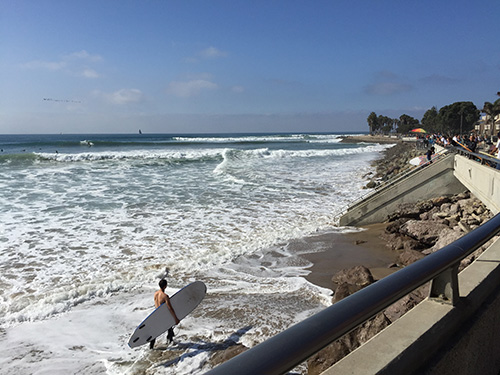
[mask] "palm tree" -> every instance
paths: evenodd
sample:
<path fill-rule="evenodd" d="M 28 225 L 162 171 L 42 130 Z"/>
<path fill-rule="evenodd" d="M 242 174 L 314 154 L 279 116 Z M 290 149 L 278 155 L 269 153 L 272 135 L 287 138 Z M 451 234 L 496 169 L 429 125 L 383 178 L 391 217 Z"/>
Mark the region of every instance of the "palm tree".
<path fill-rule="evenodd" d="M 375 112 L 371 112 L 367 119 L 368 124 L 370 128 L 370 135 L 373 135 L 373 133 L 378 127 L 377 120 L 378 118 Z"/>

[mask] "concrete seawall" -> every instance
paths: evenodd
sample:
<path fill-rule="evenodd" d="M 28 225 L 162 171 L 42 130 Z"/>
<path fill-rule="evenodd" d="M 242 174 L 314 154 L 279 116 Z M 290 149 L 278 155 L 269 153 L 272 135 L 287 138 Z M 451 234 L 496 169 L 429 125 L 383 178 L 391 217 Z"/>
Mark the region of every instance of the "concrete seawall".
<path fill-rule="evenodd" d="M 347 212 L 340 217 L 339 222 L 339 226 L 359 226 L 386 221 L 388 215 L 396 211 L 399 205 L 403 203 L 415 203 L 418 201 L 431 198 L 442 195 L 453 195 L 468 190 L 454 174 L 454 169 L 455 155 L 451 154 L 427 166 L 421 168 L 415 173 L 402 180 L 389 185 L 356 205 L 349 208 Z"/>
<path fill-rule="evenodd" d="M 471 265 L 459 274 L 460 302 L 457 306 L 430 299 L 425 300 L 387 328 L 323 373 L 323 375 L 369 374 L 447 374 L 454 375 L 487 374 L 498 374 L 500 367 L 500 292 L 497 287 L 500 283 L 500 241 L 497 241 Z"/>
<path fill-rule="evenodd" d="M 458 275 L 459 303 L 455 305 L 428 298 L 380 333 L 326 371 L 322 375 L 347 374 L 445 374 L 456 375 L 465 374 L 499 374 L 500 367 L 500 240 L 496 240 L 477 260 Z M 349 209 L 340 219 L 340 225 L 364 225 L 369 223 L 385 221 L 388 215 L 401 203 L 410 203 L 442 195 L 457 193 L 468 189 L 494 213 L 500 212 L 500 171 L 462 156 L 453 154 L 378 192 Z"/>
<path fill-rule="evenodd" d="M 454 176 L 474 195 L 479 199 L 495 214 L 500 212 L 500 171 L 485 165 L 481 165 L 477 162 L 460 155 L 456 155 L 454 159 Z"/>

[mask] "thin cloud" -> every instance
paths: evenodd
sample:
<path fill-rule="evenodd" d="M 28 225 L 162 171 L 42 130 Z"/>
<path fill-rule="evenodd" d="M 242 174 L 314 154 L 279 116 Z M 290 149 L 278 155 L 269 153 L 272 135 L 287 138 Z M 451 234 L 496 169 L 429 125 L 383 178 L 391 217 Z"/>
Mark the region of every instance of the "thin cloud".
<path fill-rule="evenodd" d="M 195 96 L 200 95 L 202 91 L 209 90 L 214 90 L 218 88 L 217 84 L 205 79 L 194 79 L 187 81 L 174 81 L 169 84 L 167 91 L 170 94 L 179 97 L 186 98 Z"/>
<path fill-rule="evenodd" d="M 460 80 L 458 79 L 436 74 L 435 74 L 424 77 L 420 79 L 420 81 L 425 84 L 440 85 L 451 85 L 460 82 Z"/>
<path fill-rule="evenodd" d="M 45 70 L 55 71 L 63 69 L 67 66 L 67 63 L 64 61 L 53 62 L 49 61 L 34 60 L 23 64 L 22 65 L 24 68 L 36 70 L 40 69 Z"/>
<path fill-rule="evenodd" d="M 143 94 L 141 90 L 137 89 L 121 89 L 111 93 L 106 93 L 99 91 L 93 91 L 94 96 L 100 97 L 113 104 L 118 105 L 124 105 L 141 102 L 143 99 Z"/>
<path fill-rule="evenodd" d="M 240 86 L 233 86 L 231 89 L 232 92 L 237 93 L 241 93 L 245 91 L 244 87 Z"/>
<path fill-rule="evenodd" d="M 57 61 L 51 61 L 35 60 L 22 64 L 21 66 L 27 69 L 36 70 L 57 71 L 61 71 L 74 76 L 78 76 L 86 78 L 92 78 L 92 79 L 100 77 L 96 70 L 87 66 L 97 62 L 102 61 L 102 57 L 99 55 L 93 55 L 84 50 L 74 52 L 63 56 Z"/>
<path fill-rule="evenodd" d="M 383 96 L 387 96 L 407 92 L 411 91 L 414 87 L 409 84 L 393 82 L 381 82 L 366 86 L 364 91 L 368 94 L 372 95 Z"/>
<path fill-rule="evenodd" d="M 364 87 L 364 92 L 369 95 L 382 96 L 388 96 L 408 92 L 413 90 L 413 86 L 397 75 L 392 72 L 388 71 L 382 71 L 377 73 L 375 78 L 375 82 Z"/>
<path fill-rule="evenodd" d="M 80 50 L 82 51 L 75 52 L 64 56 L 64 59 L 69 60 L 83 60 L 91 62 L 97 62 L 102 61 L 102 57 L 100 55 L 94 54 L 94 55 L 89 53 L 85 50 Z"/>
<path fill-rule="evenodd" d="M 222 51 L 214 47 L 208 47 L 200 52 L 200 56 L 203 58 L 208 59 L 213 59 L 217 58 L 226 57 L 227 56 L 227 52 Z"/>
<path fill-rule="evenodd" d="M 90 79 L 99 78 L 100 76 L 94 69 L 86 68 L 85 68 L 81 73 L 80 75 L 86 78 L 92 78 Z"/>

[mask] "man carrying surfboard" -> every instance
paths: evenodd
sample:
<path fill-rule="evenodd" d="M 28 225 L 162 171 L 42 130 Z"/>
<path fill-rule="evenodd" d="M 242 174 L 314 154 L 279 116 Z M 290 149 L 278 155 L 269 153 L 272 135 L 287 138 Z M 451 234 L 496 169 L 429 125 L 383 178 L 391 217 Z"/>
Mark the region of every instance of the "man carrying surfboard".
<path fill-rule="evenodd" d="M 167 286 L 167 282 L 165 279 L 161 279 L 159 283 L 160 289 L 154 293 L 154 298 L 155 308 L 157 308 L 165 302 L 167 306 L 175 320 L 176 324 L 179 324 L 180 322 L 170 302 L 170 297 L 164 292 Z M 171 343 L 174 336 L 173 327 L 168 330 L 167 338 Z M 150 349 L 153 349 L 155 344 L 155 339 L 150 340 Z"/>

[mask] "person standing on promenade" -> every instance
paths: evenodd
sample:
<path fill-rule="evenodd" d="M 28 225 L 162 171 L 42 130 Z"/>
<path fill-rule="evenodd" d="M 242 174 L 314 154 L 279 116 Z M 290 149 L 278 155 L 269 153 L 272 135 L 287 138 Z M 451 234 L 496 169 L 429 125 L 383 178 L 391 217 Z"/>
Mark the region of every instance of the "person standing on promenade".
<path fill-rule="evenodd" d="M 432 156 L 435 152 L 435 148 L 433 147 L 432 147 L 431 148 L 427 150 L 426 157 L 427 155 L 428 164 L 431 164 L 432 162 Z"/>
<path fill-rule="evenodd" d="M 160 289 L 154 293 L 154 298 L 155 308 L 157 308 L 166 302 L 168 308 L 173 316 L 177 325 L 181 321 L 178 319 L 174 310 L 170 302 L 170 297 L 164 292 L 167 286 L 167 282 L 165 279 L 161 279 L 159 283 Z M 172 342 L 174 336 L 173 327 L 168 330 L 167 338 L 169 342 Z M 156 339 L 150 340 L 150 349 L 153 349 L 155 344 Z"/>

